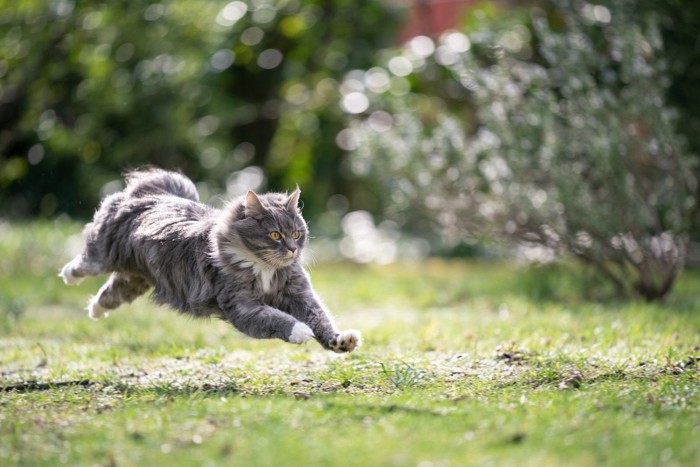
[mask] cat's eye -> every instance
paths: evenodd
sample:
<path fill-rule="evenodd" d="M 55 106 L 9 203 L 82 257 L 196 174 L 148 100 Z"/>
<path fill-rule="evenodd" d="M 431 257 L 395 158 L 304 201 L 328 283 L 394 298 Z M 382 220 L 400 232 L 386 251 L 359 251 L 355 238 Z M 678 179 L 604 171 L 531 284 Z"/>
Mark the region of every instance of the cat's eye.
<path fill-rule="evenodd" d="M 296 231 L 292 233 L 292 238 L 296 240 L 300 238 L 301 234 L 299 231 Z"/>
<path fill-rule="evenodd" d="M 269 233 L 270 238 L 271 238 L 276 241 L 280 240 L 282 236 L 281 236 L 280 232 L 276 231 L 274 231 Z"/>

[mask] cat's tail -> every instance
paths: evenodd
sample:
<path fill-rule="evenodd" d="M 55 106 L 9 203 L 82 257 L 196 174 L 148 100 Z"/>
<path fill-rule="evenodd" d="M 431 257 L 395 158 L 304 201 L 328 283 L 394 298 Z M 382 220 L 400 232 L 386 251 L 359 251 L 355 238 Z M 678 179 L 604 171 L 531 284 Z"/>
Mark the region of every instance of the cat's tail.
<path fill-rule="evenodd" d="M 129 196 L 137 198 L 150 195 L 155 195 L 170 194 L 194 201 L 199 201 L 198 193 L 194 184 L 189 178 L 178 172 L 168 171 L 156 168 L 150 168 L 137 170 L 127 173 L 125 177 L 127 186 L 125 192 Z"/>

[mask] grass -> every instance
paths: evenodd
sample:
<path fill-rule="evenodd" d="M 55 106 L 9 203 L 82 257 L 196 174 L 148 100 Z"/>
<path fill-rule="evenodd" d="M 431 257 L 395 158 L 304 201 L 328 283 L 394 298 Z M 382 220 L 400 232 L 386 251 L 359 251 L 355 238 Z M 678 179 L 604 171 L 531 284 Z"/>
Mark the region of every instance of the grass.
<path fill-rule="evenodd" d="M 363 465 L 540 465 L 700 465 L 699 415 L 700 276 L 695 272 L 685 273 L 674 294 L 661 304 L 596 300 L 595 281 L 570 267 L 526 271 L 502 262 L 431 261 L 378 267 L 323 263 L 312 267 L 312 281 L 343 327 L 362 329 L 365 345 L 349 356 L 326 353 L 316 344 L 298 347 L 279 342 L 250 340 L 221 321 L 193 321 L 141 299 L 99 321 L 88 320 L 83 309 L 89 295 L 99 289 L 99 278 L 73 288 L 64 286 L 54 274 L 79 247 L 79 226 L 67 223 L 1 224 L 0 230 L 0 465 Z"/>

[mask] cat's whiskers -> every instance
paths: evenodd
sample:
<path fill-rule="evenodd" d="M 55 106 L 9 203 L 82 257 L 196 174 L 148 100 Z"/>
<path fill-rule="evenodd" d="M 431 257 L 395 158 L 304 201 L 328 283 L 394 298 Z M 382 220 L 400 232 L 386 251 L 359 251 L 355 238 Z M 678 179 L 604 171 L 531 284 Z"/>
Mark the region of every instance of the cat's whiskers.
<path fill-rule="evenodd" d="M 260 258 L 265 262 L 276 268 L 283 268 L 288 266 L 292 264 L 297 258 L 297 254 L 291 252 L 285 255 L 281 255 L 278 251 L 274 250 L 264 250 L 259 253 Z"/>

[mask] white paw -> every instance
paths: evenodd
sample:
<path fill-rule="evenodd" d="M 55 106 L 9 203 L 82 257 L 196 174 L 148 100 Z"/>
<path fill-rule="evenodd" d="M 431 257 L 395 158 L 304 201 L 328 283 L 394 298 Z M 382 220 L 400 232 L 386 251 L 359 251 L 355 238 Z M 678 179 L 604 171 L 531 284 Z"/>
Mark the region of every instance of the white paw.
<path fill-rule="evenodd" d="M 96 320 L 108 316 L 108 310 L 100 305 L 99 305 L 97 295 L 90 300 L 87 310 L 89 317 Z"/>
<path fill-rule="evenodd" d="M 305 343 L 314 337 L 313 331 L 305 324 L 301 322 L 295 324 L 289 337 L 289 342 L 293 344 L 301 344 Z"/>
<path fill-rule="evenodd" d="M 360 346 L 362 342 L 361 333 L 356 330 L 347 330 L 339 333 L 334 342 L 332 342 L 330 348 L 334 351 L 339 353 L 348 352 L 352 352 L 356 348 Z"/>
<path fill-rule="evenodd" d="M 59 277 L 61 277 L 66 285 L 76 285 L 83 281 L 84 277 L 77 277 L 73 275 L 72 261 L 65 265 L 59 274 Z"/>

